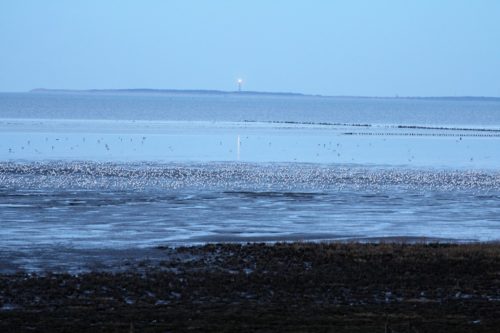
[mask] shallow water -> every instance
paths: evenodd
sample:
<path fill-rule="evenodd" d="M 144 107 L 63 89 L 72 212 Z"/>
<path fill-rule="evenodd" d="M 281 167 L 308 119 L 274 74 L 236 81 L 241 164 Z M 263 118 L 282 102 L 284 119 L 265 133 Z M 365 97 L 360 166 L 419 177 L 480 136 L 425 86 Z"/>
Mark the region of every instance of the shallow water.
<path fill-rule="evenodd" d="M 480 128 L 395 127 L 387 125 L 365 126 L 326 124 L 245 122 L 168 121 L 142 121 L 62 120 L 0 119 L 0 161 L 44 161 L 49 160 L 117 162 L 127 163 L 140 161 L 159 162 L 189 162 L 236 161 L 257 163 L 278 162 L 292 162 L 334 164 L 350 164 L 416 167 L 479 169 L 497 169 L 500 164 L 500 129 Z"/>
<path fill-rule="evenodd" d="M 447 241 L 494 241 L 500 238 L 500 100 L 431 100 L 373 99 L 272 96 L 267 97 L 224 95 L 212 96 L 136 94 L 83 94 L 0 94 L 0 271 L 23 269 L 40 270 L 57 267 L 71 270 L 91 261 L 93 265 L 114 263 L 123 259 L 157 255 L 151 247 L 162 245 L 180 245 L 222 241 L 369 240 L 402 238 Z"/>
<path fill-rule="evenodd" d="M 392 169 L 304 164 L 243 164 L 239 163 L 179 165 L 140 164 L 55 163 L 21 164 L 10 163 L 0 165 L 0 173 L 3 185 L 0 189 L 1 247 L 10 249 L 56 244 L 78 248 L 107 247 L 125 248 L 156 245 L 196 243 L 208 241 L 249 241 L 345 239 L 402 236 L 488 241 L 500 238 L 500 172 L 478 172 Z"/>

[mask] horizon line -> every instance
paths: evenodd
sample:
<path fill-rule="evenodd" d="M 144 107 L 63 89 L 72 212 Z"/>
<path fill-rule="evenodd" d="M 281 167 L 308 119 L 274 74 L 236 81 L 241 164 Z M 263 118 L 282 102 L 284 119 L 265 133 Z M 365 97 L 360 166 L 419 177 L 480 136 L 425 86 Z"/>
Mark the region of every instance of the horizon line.
<path fill-rule="evenodd" d="M 391 99 L 500 99 L 500 96 L 470 95 L 435 95 L 431 96 L 417 95 L 387 95 L 383 96 L 371 95 L 328 95 L 308 93 L 271 91 L 235 90 L 201 89 L 182 89 L 160 88 L 113 88 L 91 89 L 76 89 L 54 88 L 34 88 L 26 91 L 0 91 L 0 93 L 25 93 L 48 92 L 87 93 L 114 92 L 119 92 L 123 93 L 127 92 L 134 93 L 144 92 L 155 93 L 172 93 L 187 94 L 191 93 L 214 94 L 249 95 L 285 95 L 292 96 L 334 98 L 342 98 Z"/>

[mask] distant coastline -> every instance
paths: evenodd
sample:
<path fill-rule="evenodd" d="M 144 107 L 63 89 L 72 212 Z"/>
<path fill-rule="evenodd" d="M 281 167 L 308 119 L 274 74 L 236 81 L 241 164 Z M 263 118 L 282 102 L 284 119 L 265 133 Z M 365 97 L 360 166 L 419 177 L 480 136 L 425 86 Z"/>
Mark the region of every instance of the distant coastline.
<path fill-rule="evenodd" d="M 193 94 L 216 95 L 263 95 L 270 96 L 274 95 L 283 96 L 322 96 L 320 95 L 308 95 L 300 93 L 284 92 L 271 92 L 249 91 L 229 91 L 215 90 L 193 89 L 189 90 L 177 89 L 152 89 L 148 88 L 126 89 L 93 89 L 83 90 L 61 89 L 52 89 L 38 88 L 28 91 L 31 92 L 57 92 L 80 93 L 137 93 L 178 94 Z M 327 97 L 326 95 L 321 97 Z"/>
<path fill-rule="evenodd" d="M 276 92 L 254 91 L 229 91 L 219 90 L 197 89 L 161 89 L 143 88 L 121 89 L 59 89 L 37 88 L 29 91 L 31 93 L 141 93 L 164 94 L 169 94 L 188 95 L 192 94 L 213 95 L 234 95 L 269 96 L 311 97 L 334 98 L 350 98 L 373 99 L 402 99 L 425 100 L 452 100 L 463 101 L 467 100 L 490 101 L 499 101 L 500 97 L 480 96 L 367 96 L 345 95 L 331 95 L 309 94 L 290 92 Z"/>

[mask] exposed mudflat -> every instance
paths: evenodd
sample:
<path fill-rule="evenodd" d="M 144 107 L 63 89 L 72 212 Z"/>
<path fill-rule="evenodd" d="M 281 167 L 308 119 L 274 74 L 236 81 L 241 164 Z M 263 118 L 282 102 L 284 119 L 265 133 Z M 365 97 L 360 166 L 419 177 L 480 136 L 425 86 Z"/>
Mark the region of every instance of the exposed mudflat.
<path fill-rule="evenodd" d="M 100 271 L 78 274 L 56 273 L 31 274 L 23 273 L 0 276 L 0 332 L 178 332 L 191 331 L 232 332 L 236 331 L 349 332 L 497 332 L 500 324 L 500 244 L 376 243 L 279 243 L 272 245 L 251 243 L 246 245 L 223 244 L 175 248 L 157 248 L 164 253 L 164 259 L 157 262 L 144 261 L 131 263 L 127 269 L 119 272 Z"/>
<path fill-rule="evenodd" d="M 144 257 L 144 249 L 162 245 L 174 246 L 226 242 L 326 241 L 342 241 L 394 237 L 424 238 L 455 242 L 494 241 L 500 239 L 500 171 L 430 169 L 417 169 L 302 163 L 166 163 L 61 162 L 0 162 L 0 274 L 19 269 L 27 270 L 54 269 L 59 265 L 67 270 L 78 270 L 84 256 L 91 255 L 105 264 L 116 250 L 125 250 L 134 257 Z M 102 258 L 93 256 L 101 250 Z"/>

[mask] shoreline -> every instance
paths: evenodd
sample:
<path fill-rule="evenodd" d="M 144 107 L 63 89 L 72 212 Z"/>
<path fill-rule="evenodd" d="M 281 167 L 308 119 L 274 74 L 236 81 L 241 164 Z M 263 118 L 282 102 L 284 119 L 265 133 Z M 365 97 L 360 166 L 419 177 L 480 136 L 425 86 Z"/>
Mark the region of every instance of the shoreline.
<path fill-rule="evenodd" d="M 195 247 L 159 248 L 165 255 L 163 260 L 152 262 L 146 259 L 130 264 L 125 271 L 113 273 L 100 271 L 78 274 L 57 273 L 35 274 L 20 273 L 0 275 L 0 331 L 5 332 L 26 332 L 34 329 L 54 332 L 121 331 L 155 332 L 174 331 L 305 331 L 324 332 L 330 330 L 341 332 L 495 332 L 500 322 L 500 243 L 475 243 L 471 244 L 383 242 L 377 243 L 294 243 L 209 244 Z"/>
<path fill-rule="evenodd" d="M 15 250 L 11 248 L 0 249 L 0 275 L 28 274 L 43 275 L 47 273 L 79 275 L 96 272 L 114 273 L 122 273 L 147 262 L 148 265 L 154 266 L 165 260 L 170 260 L 177 257 L 179 249 L 188 249 L 195 251 L 215 244 L 223 246 L 250 246 L 255 243 L 271 247 L 282 244 L 309 244 L 313 246 L 319 246 L 331 244 L 356 244 L 362 245 L 379 244 L 425 245 L 433 244 L 452 245 L 500 245 L 500 241 L 484 241 L 461 239 L 453 239 L 433 237 L 399 236 L 375 237 L 347 237 L 343 238 L 339 237 L 335 238 L 320 238 L 316 239 L 291 237 L 287 238 L 266 239 L 266 237 L 257 237 L 253 239 L 227 239 L 223 237 L 207 237 L 205 241 L 195 242 L 164 243 L 166 245 L 155 245 L 140 247 L 119 248 L 107 247 L 77 248 L 66 246 L 44 246 L 19 248 Z"/>

